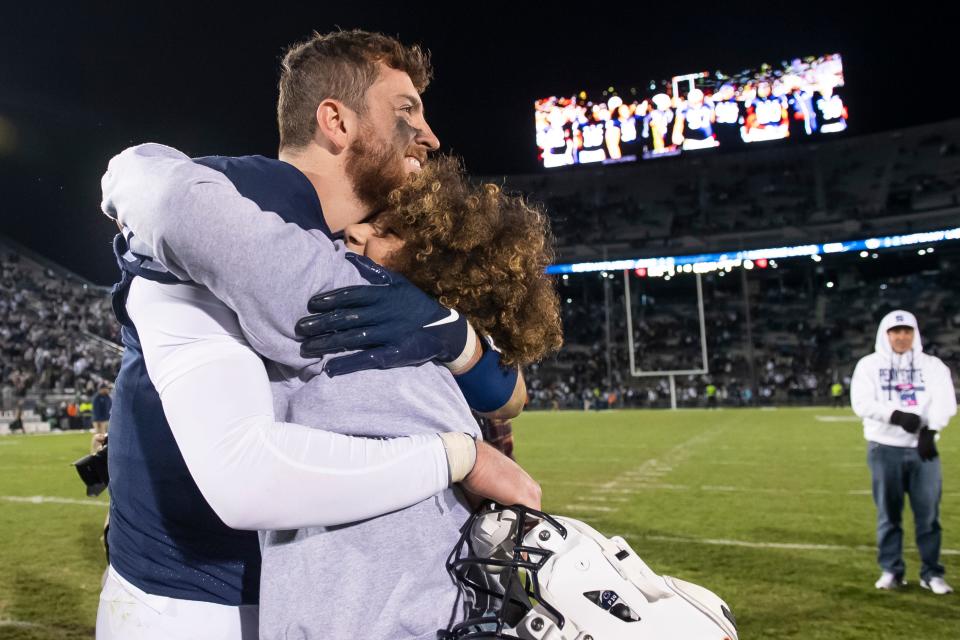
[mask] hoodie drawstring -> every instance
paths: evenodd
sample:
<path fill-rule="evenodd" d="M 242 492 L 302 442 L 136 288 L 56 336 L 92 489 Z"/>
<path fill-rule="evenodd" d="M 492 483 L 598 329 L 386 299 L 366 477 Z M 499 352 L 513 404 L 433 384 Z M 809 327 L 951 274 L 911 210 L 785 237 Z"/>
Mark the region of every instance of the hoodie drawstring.
<path fill-rule="evenodd" d="M 890 363 L 890 367 L 888 375 L 888 382 L 887 386 L 888 396 L 888 401 L 892 401 L 892 391 L 895 374 L 894 361 L 893 354 L 891 354 Z"/>

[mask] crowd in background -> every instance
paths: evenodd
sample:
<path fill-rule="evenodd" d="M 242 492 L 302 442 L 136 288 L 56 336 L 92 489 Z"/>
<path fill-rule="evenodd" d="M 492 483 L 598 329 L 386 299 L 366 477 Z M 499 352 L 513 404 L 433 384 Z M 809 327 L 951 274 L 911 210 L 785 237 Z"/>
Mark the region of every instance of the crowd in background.
<path fill-rule="evenodd" d="M 506 185 L 543 203 L 550 215 L 561 262 L 648 255 L 672 255 L 811 242 L 825 242 L 955 226 L 955 209 L 960 203 L 960 119 L 916 128 L 859 137 L 835 139 L 823 144 L 755 148 L 739 153 L 638 165 L 599 168 L 577 167 L 554 173 L 506 177 Z"/>
<path fill-rule="evenodd" d="M 709 374 L 676 376 L 676 390 L 679 406 L 707 406 L 707 388 L 711 386 L 718 405 L 739 406 L 823 403 L 831 401 L 833 385 L 839 383 L 846 393 L 856 360 L 873 350 L 877 321 L 895 307 L 912 310 L 919 318 L 925 351 L 939 357 L 954 370 L 960 370 L 960 287 L 955 275 L 960 262 L 960 246 L 950 242 L 920 257 L 916 248 L 861 256 L 848 254 L 828 257 L 817 263 L 805 257 L 781 261 L 777 268 L 753 269 L 742 280 L 740 271 L 702 276 Z M 630 374 L 623 273 L 572 275 L 560 282 L 566 345 L 558 355 L 531 368 L 526 375 L 533 407 L 586 408 L 667 406 L 670 400 L 669 381 L 665 376 L 634 377 Z M 693 274 L 677 276 L 669 281 L 630 275 L 635 367 L 641 371 L 702 370 L 701 334 Z M 744 301 L 744 283 L 750 308 L 749 331 Z M 607 313 L 610 330 L 608 370 Z M 603 291 L 609 287 L 609 305 Z"/>
<path fill-rule="evenodd" d="M 960 179 L 960 124 L 959 120 L 859 138 L 838 139 L 817 148 L 761 149 L 700 161 L 681 161 L 596 171 L 586 169 L 535 177 L 513 176 L 507 184 L 545 202 L 556 232 L 560 261 L 691 253 L 851 239 L 956 226 Z M 676 394 L 680 406 L 744 405 L 822 402 L 840 385 L 846 390 L 855 360 L 873 349 L 873 326 L 886 311 L 900 307 L 914 311 L 920 320 L 925 349 L 960 371 L 960 311 L 957 278 L 960 249 L 947 243 L 928 253 L 922 247 L 861 255 L 826 256 L 821 264 L 801 257 L 750 271 L 744 282 L 738 270 L 703 276 L 709 374 L 676 376 Z M 55 422 L 75 425 L 83 419 L 69 407 L 91 399 L 101 384 L 113 382 L 120 362 L 119 330 L 106 291 L 20 250 L 0 244 L 0 409 L 9 412 L 22 402 Z M 569 275 L 559 280 L 566 343 L 559 354 L 526 370 L 533 408 L 583 408 L 663 406 L 669 402 L 669 381 L 663 377 L 635 378 L 630 372 L 623 276 L 619 273 Z M 672 281 L 631 275 L 635 368 L 647 371 L 702 369 L 701 336 L 692 274 L 678 274 Z M 749 323 L 744 302 L 744 284 L 749 302 Z"/>
<path fill-rule="evenodd" d="M 80 399 L 93 396 L 102 383 L 113 381 L 120 364 L 119 328 L 113 316 L 105 290 L 38 263 L 11 249 L 0 248 L 0 395 L 3 410 L 10 411 L 30 394 L 32 405 L 45 396 L 62 397 L 63 407 L 57 402 L 55 407 L 65 411 L 69 403 L 66 396 L 75 396 L 77 405 Z"/>

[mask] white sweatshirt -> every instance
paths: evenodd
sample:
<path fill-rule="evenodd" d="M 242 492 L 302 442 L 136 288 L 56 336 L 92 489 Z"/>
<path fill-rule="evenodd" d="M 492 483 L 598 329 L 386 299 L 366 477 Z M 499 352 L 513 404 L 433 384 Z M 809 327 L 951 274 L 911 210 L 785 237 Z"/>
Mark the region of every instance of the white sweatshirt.
<path fill-rule="evenodd" d="M 920 415 L 923 426 L 935 431 L 943 430 L 957 411 L 956 395 L 949 368 L 937 357 L 923 353 L 920 331 L 915 316 L 908 311 L 896 310 L 886 315 L 881 322 L 877 332 L 875 352 L 861 359 L 856 366 L 851 383 L 851 401 L 854 412 L 863 419 L 865 438 L 869 441 L 900 447 L 916 447 L 918 437 L 891 423 L 889 419 L 895 410 Z M 897 326 L 911 326 L 915 332 L 912 350 L 901 354 L 894 353 L 886 331 Z"/>

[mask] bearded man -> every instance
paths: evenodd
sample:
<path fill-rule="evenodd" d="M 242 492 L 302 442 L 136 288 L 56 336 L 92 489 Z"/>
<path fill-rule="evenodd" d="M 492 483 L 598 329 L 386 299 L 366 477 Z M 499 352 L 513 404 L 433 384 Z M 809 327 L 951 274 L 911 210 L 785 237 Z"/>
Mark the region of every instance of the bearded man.
<path fill-rule="evenodd" d="M 335 427 L 343 416 L 318 404 L 297 423 L 275 422 L 292 398 L 333 398 L 326 386 L 333 384 L 320 359 L 302 357 L 294 328 L 310 297 L 286 295 L 286 284 L 249 269 L 256 259 L 231 229 L 205 240 L 218 257 L 215 265 L 186 262 L 142 241 L 126 228 L 113 245 L 123 274 L 112 297 L 126 349 L 116 384 L 109 451 L 111 490 L 110 566 L 102 594 L 97 626 L 97 638 L 258 638 L 261 550 L 255 530 L 305 530 L 285 541 L 292 546 L 311 536 L 309 527 L 333 528 L 410 507 L 439 494 L 438 509 L 450 509 L 449 488 L 460 481 L 473 493 L 508 504 L 520 503 L 539 508 L 539 487 L 512 461 L 469 436 L 468 428 L 437 434 L 434 405 L 394 415 L 391 428 L 406 427 L 410 437 L 378 438 L 377 413 L 370 414 L 370 437 L 355 437 L 322 429 L 325 423 Z M 243 196 L 277 217 L 276 223 L 328 236 L 379 211 L 389 194 L 440 145 L 425 120 L 421 94 L 430 79 L 429 59 L 422 51 L 379 34 L 351 30 L 316 36 L 289 49 L 283 61 L 278 108 L 280 159 L 207 157 L 196 161 L 223 174 Z M 368 351 L 354 354 L 338 374 L 442 361 L 456 382 L 437 384 L 436 405 L 467 401 L 480 410 L 507 404 L 515 388 L 516 371 L 503 372 L 465 320 L 408 284 L 381 283 L 365 301 L 378 320 L 362 330 L 379 338 Z M 222 416 L 245 390 L 235 380 L 270 376 L 273 410 L 251 415 Z M 323 637 L 321 628 L 309 633 L 279 611 L 262 630 L 271 637 Z M 104 211 L 112 216 L 135 196 L 112 182 L 110 170 L 104 178 Z M 359 377 L 351 391 L 359 400 L 395 390 L 377 378 Z M 183 348 L 173 360 L 150 359 L 151 341 L 173 337 Z M 323 297 L 354 308 L 349 289 Z M 408 367 L 406 376 L 437 375 L 430 367 Z M 253 305 L 266 287 L 276 304 Z M 404 637 L 388 619 L 383 637 Z M 360 400 L 351 407 L 354 419 L 366 409 Z M 354 637 L 374 637 L 370 630 L 356 628 Z M 396 602 L 403 605 L 417 594 L 405 592 Z M 349 317 L 337 330 L 350 333 Z M 331 579 L 320 570 L 314 580 Z"/>

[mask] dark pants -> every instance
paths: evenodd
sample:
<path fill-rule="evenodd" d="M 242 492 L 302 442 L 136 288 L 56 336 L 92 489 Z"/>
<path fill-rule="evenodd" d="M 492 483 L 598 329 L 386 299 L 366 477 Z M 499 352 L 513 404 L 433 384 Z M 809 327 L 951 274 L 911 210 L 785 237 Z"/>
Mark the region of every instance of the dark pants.
<path fill-rule="evenodd" d="M 869 441 L 868 450 L 868 462 L 872 476 L 872 492 L 877 511 L 877 530 L 878 562 L 882 569 L 898 576 L 905 575 L 905 566 L 902 556 L 902 513 L 904 505 L 904 493 L 908 494 L 915 522 L 916 542 L 922 563 L 920 574 L 922 579 L 927 580 L 934 576 L 943 576 L 945 569 L 939 562 L 942 535 L 939 519 L 939 505 L 942 488 L 941 466 L 939 457 L 925 462 L 920 459 L 916 449 L 890 446 Z"/>

